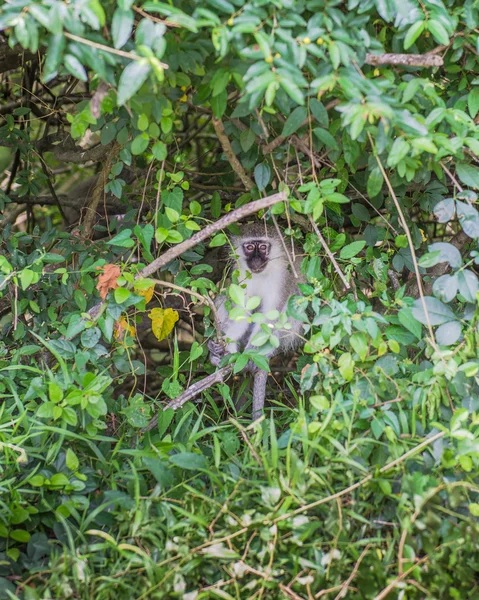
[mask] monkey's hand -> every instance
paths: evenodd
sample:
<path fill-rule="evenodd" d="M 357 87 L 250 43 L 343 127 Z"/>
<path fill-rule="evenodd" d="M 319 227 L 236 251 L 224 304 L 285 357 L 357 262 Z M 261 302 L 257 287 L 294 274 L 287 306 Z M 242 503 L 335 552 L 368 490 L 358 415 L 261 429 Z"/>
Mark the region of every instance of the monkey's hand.
<path fill-rule="evenodd" d="M 215 340 L 211 339 L 207 343 L 210 354 L 210 361 L 214 366 L 219 367 L 222 357 L 226 354 L 226 350 L 224 344 Z"/>

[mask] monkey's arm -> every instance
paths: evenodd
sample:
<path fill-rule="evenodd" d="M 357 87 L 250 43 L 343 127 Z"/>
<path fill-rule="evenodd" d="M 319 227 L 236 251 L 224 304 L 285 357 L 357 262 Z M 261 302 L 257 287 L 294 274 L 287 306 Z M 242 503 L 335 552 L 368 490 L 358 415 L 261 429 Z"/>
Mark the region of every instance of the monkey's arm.
<path fill-rule="evenodd" d="M 208 341 L 208 346 L 210 353 L 210 360 L 213 365 L 218 367 L 222 358 L 226 353 L 231 354 L 239 351 L 239 342 L 246 334 L 250 326 L 246 320 L 242 321 L 235 321 L 231 320 L 225 305 L 226 297 L 223 295 L 217 298 L 215 302 L 217 308 L 221 329 L 221 333 L 227 342 L 225 346 L 213 340 Z"/>

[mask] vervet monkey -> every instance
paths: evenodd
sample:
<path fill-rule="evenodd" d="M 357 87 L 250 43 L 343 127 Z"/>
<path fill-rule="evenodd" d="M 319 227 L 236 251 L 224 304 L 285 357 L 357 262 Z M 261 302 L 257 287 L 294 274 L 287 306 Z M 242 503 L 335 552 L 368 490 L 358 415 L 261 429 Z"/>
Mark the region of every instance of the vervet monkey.
<path fill-rule="evenodd" d="M 253 337 L 261 331 L 261 324 L 267 323 L 279 340 L 279 347 L 268 350 L 266 355 L 269 360 L 274 355 L 292 350 L 301 344 L 301 335 L 302 323 L 294 318 L 285 318 L 289 298 L 293 295 L 299 294 L 298 283 L 304 281 L 301 276 L 300 259 L 290 255 L 285 242 L 275 228 L 262 223 L 243 225 L 240 234 L 231 238 L 232 252 L 239 272 L 238 283 L 245 286 L 246 300 L 255 296 L 260 298 L 261 302 L 254 312 L 266 315 L 272 311 L 278 311 L 283 324 L 282 328 L 274 329 L 274 322 L 278 323 L 278 317 L 271 321 L 251 322 L 247 319 L 235 320 L 230 318 L 228 310 L 229 303 L 225 295 L 220 295 L 216 300 L 223 337 L 226 341 L 226 348 L 217 342 L 210 340 L 209 345 L 211 363 L 218 367 L 223 355 L 251 349 L 261 350 L 252 344 Z M 267 378 L 267 373 L 250 362 L 249 370 L 254 373 L 253 407 L 252 416 L 254 421 L 261 416 L 264 406 Z"/>

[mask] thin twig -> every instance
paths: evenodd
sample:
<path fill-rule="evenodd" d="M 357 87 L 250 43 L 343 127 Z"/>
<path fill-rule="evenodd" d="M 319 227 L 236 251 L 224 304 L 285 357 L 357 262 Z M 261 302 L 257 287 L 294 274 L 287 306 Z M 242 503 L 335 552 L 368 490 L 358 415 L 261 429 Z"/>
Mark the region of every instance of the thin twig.
<path fill-rule="evenodd" d="M 85 45 L 113 54 L 134 60 L 140 60 L 145 58 L 136 54 L 116 49 L 81 37 L 68 32 L 64 32 L 65 37 L 72 40 Z M 160 62 L 161 67 L 164 69 L 168 69 L 168 65 L 166 63 Z"/>
<path fill-rule="evenodd" d="M 382 600 L 388 596 L 393 590 L 399 582 L 405 578 L 421 564 L 429 560 L 429 556 L 427 555 L 420 559 L 405 572 L 401 575 L 396 578 L 373 599 L 376 600 Z"/>
<path fill-rule="evenodd" d="M 47 180 L 47 184 L 49 188 L 53 198 L 65 223 L 69 225 L 69 220 L 66 215 L 59 199 L 56 193 L 55 189 L 51 180 L 49 171 L 41 153 L 37 153 L 38 157 L 39 157 L 42 170 Z"/>
<path fill-rule="evenodd" d="M 179 408 L 184 404 L 215 384 L 216 383 L 223 383 L 226 377 L 232 372 L 232 365 L 227 365 L 208 376 L 195 383 L 176 398 L 172 400 L 161 408 L 161 412 L 171 408 L 175 410 Z M 140 434 L 147 432 L 156 427 L 158 420 L 158 414 L 156 414 L 150 421 L 146 427 L 140 430 Z"/>
<path fill-rule="evenodd" d="M 368 544 L 364 549 L 357 561 L 350 575 L 346 581 L 342 584 L 341 589 L 337 595 L 334 600 L 339 600 L 342 598 L 344 598 L 349 588 L 349 586 L 357 574 L 360 565 L 363 559 L 371 546 Z"/>
<path fill-rule="evenodd" d="M 328 246 L 317 225 L 309 214 L 309 219 L 312 226 L 319 240 L 330 260 L 336 272 L 342 281 L 347 290 L 351 289 L 351 286 L 342 272 L 334 256 Z"/>
<path fill-rule="evenodd" d="M 219 140 L 227 159 L 234 171 L 238 175 L 246 189 L 249 190 L 253 189 L 254 183 L 245 171 L 239 160 L 234 153 L 229 139 L 225 132 L 222 120 L 221 119 L 213 118 L 212 122 Z"/>
<path fill-rule="evenodd" d="M 139 7 L 133 5 L 132 8 L 133 10 L 145 18 L 157 23 L 163 24 L 168 27 L 178 28 L 182 26 L 177 23 L 174 23 L 165 19 L 158 18 L 151 15 Z"/>
<path fill-rule="evenodd" d="M 293 511 L 284 514 L 271 521 L 274 523 L 287 519 L 307 511 L 348 494 L 357 489 L 373 479 L 373 474 L 369 474 L 358 482 L 336 493 L 308 504 L 304 505 Z M 393 461 L 392 461 L 380 469 L 378 473 L 385 473 L 428 446 L 445 435 L 445 431 L 441 431 L 425 440 Z"/>
<path fill-rule="evenodd" d="M 406 235 L 417 281 L 419 294 L 422 306 L 425 316 L 432 345 L 436 346 L 434 333 L 429 316 L 429 314 L 425 299 L 422 281 L 411 233 L 405 218 L 400 204 L 393 187 L 381 161 L 380 157 L 376 154 L 375 158 L 377 162 L 390 193 L 399 215 L 399 221 Z M 374 144 L 369 133 L 368 136 L 372 147 L 374 150 Z"/>

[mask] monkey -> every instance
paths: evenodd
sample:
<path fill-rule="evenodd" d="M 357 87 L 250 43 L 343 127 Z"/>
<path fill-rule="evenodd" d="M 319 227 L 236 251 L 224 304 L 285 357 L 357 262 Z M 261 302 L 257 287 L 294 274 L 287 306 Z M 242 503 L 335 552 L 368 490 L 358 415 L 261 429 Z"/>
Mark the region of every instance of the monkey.
<path fill-rule="evenodd" d="M 300 268 L 301 258 L 291 259 L 284 240 L 274 227 L 261 223 L 242 225 L 239 235 L 230 237 L 232 252 L 239 275 L 239 284 L 245 286 L 245 295 L 247 300 L 252 297 L 258 297 L 262 300 L 255 311 L 265 315 L 273 311 L 278 311 L 280 315 L 285 315 L 290 297 L 300 293 L 298 285 L 304 281 Z M 208 346 L 210 353 L 210 362 L 215 366 L 219 366 L 223 355 L 257 348 L 252 343 L 253 338 L 261 331 L 261 322 L 249 322 L 248 319 L 236 320 L 231 319 L 228 311 L 226 295 L 222 294 L 215 301 L 218 312 L 222 335 L 226 340 L 226 347 L 216 341 L 210 340 Z M 268 349 L 265 354 L 268 360 L 275 355 L 293 350 L 301 344 L 302 322 L 289 316 L 286 328 L 274 331 L 279 341 L 278 347 Z M 250 361 L 247 367 L 254 375 L 252 420 L 258 419 L 263 411 L 267 379 L 267 372 L 259 368 Z M 269 327 L 274 327 L 273 321 L 267 322 Z"/>

